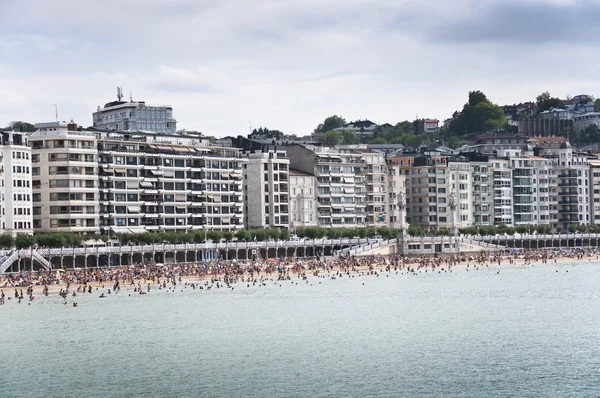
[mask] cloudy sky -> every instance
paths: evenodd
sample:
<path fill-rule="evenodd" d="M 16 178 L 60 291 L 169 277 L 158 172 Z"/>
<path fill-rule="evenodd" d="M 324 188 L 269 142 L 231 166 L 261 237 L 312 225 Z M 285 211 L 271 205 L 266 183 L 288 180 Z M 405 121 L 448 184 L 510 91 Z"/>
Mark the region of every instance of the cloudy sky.
<path fill-rule="evenodd" d="M 58 104 L 60 118 L 88 126 L 95 108 L 116 98 L 116 85 L 135 100 L 172 105 L 180 128 L 198 130 L 216 136 L 247 133 L 251 124 L 303 135 L 312 131 L 327 115 L 338 114 L 349 120 L 368 118 L 377 123 L 393 123 L 418 116 L 445 119 L 464 104 L 469 90 L 483 90 L 493 102 L 503 104 L 527 101 L 546 90 L 558 97 L 583 93 L 600 96 L 600 0 L 209 0 L 0 0 L 0 126 L 15 120 L 37 122 L 54 120 L 54 104 Z"/>

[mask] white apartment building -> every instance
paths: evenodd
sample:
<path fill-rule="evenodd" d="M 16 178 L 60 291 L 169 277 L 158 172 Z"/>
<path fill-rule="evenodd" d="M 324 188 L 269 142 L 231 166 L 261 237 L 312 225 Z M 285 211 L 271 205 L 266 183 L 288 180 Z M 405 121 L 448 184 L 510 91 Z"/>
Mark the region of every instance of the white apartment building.
<path fill-rule="evenodd" d="M 138 132 L 138 131 L 173 134 L 177 131 L 176 126 L 177 122 L 173 117 L 173 110 L 171 106 L 167 105 L 148 105 L 143 101 L 122 101 L 122 95 L 119 88 L 118 91 L 117 101 L 109 102 L 102 109 L 98 106 L 97 111 L 93 113 L 93 124 L 94 128 L 109 130 Z"/>
<path fill-rule="evenodd" d="M 452 219 L 448 198 L 451 192 L 447 164 L 448 157 L 434 151 L 407 159 L 408 174 L 406 175 L 407 199 L 407 216 L 410 220 L 411 225 L 423 227 L 427 229 L 450 228 Z"/>
<path fill-rule="evenodd" d="M 2 177 L 2 184 L 0 196 L 0 219 L 2 230 L 6 233 L 15 236 L 20 233 L 32 234 L 33 230 L 32 211 L 31 212 L 32 202 L 31 173 L 32 160 L 31 151 L 27 144 L 27 138 L 24 133 L 14 132 L 3 132 L 1 136 L 0 154 L 2 159 L 1 173 Z"/>
<path fill-rule="evenodd" d="M 367 226 L 388 226 L 390 217 L 388 213 L 388 194 L 387 167 L 385 159 L 383 155 L 377 152 L 367 149 L 358 148 L 352 151 L 361 155 L 362 159 L 365 163 L 365 185 L 366 191 L 365 222 Z"/>
<path fill-rule="evenodd" d="M 94 133 L 78 130 L 77 125 L 73 123 L 57 122 L 36 124 L 37 131 L 30 135 L 29 142 L 33 155 L 32 170 L 33 204 L 33 227 L 36 232 L 70 232 L 94 235 L 100 233 L 100 219 L 97 141 Z"/>
<path fill-rule="evenodd" d="M 493 209 L 494 225 L 502 225 L 513 226 L 513 186 L 511 164 L 508 159 L 498 158 L 500 159 L 490 159 L 490 165 L 492 170 L 493 180 Z"/>
<path fill-rule="evenodd" d="M 387 165 L 387 177 L 388 185 L 387 190 L 388 198 L 387 202 L 388 210 L 389 227 L 396 228 L 401 228 L 401 217 L 403 216 L 400 211 L 399 202 L 403 195 L 406 201 L 406 177 L 403 173 L 404 171 L 399 164 L 394 163 L 391 158 Z M 405 227 L 408 223 L 405 218 L 404 223 Z M 405 213 L 404 216 L 406 218 Z"/>
<path fill-rule="evenodd" d="M 265 228 L 274 227 L 286 229 L 290 226 L 289 168 L 290 162 L 284 150 L 248 153 L 243 167 L 245 217 L 245 224 L 247 228 Z"/>
<path fill-rule="evenodd" d="M 387 165 L 383 154 L 368 148 L 364 145 L 353 145 L 341 146 L 334 147 L 342 153 L 355 153 L 360 155 L 365 164 L 364 172 L 365 176 L 364 180 L 366 193 L 365 204 L 365 225 L 374 227 L 381 226 L 387 226 L 389 223 L 389 217 L 387 204 L 388 200 Z"/>
<path fill-rule="evenodd" d="M 596 159 L 589 161 L 590 169 L 589 178 L 590 176 L 590 205 L 591 213 L 590 220 L 592 224 L 600 225 L 600 160 Z"/>
<path fill-rule="evenodd" d="M 317 207 L 317 225 L 325 227 L 365 227 L 366 188 L 365 183 L 365 170 L 366 164 L 361 155 L 350 151 L 344 153 L 332 148 L 320 147 L 309 145 L 290 145 L 285 148 L 290 159 L 290 166 L 295 169 L 315 176 Z"/>
<path fill-rule="evenodd" d="M 473 225 L 481 225 L 488 226 L 493 225 L 494 220 L 493 199 L 493 178 L 492 169 L 488 159 L 471 159 L 470 164 L 472 177 L 473 193 Z"/>
<path fill-rule="evenodd" d="M 466 159 L 461 159 L 449 158 L 447 171 L 449 182 L 449 193 L 454 193 L 456 196 L 456 206 L 455 221 L 458 228 L 470 227 L 474 222 L 474 200 L 473 177 L 471 165 Z M 446 212 L 450 212 L 449 207 Z"/>
<path fill-rule="evenodd" d="M 315 179 L 314 175 L 302 172 L 294 169 L 290 169 L 289 173 L 290 185 L 290 227 L 292 231 L 299 227 L 310 227 L 317 226 L 317 204 L 315 190 Z"/>

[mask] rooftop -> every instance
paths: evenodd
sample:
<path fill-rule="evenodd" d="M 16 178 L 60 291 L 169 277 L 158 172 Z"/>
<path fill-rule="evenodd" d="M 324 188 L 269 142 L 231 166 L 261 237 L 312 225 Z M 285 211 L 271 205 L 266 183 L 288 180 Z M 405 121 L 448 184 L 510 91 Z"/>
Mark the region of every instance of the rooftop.
<path fill-rule="evenodd" d="M 289 175 L 292 176 L 304 176 L 311 177 L 314 175 L 309 173 L 290 168 L 289 171 Z"/>

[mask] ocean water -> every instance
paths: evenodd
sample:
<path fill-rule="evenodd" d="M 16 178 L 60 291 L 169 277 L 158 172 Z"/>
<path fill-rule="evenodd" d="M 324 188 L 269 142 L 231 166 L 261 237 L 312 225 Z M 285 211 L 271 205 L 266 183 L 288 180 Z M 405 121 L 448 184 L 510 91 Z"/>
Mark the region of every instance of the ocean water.
<path fill-rule="evenodd" d="M 496 268 L 456 269 L 451 273 L 398 274 L 335 279 L 311 278 L 308 283 L 298 280 L 251 287 L 239 284 L 233 289 L 194 290 L 180 286 L 176 292 L 152 290 L 148 295 L 139 296 L 125 290 L 100 300 L 97 293 L 77 296 L 78 308 L 62 304 L 58 295 L 37 298 L 31 306 L 10 301 L 0 308 L 0 397 L 437 397 L 600 397 L 600 263 L 579 263 L 503 269 L 497 274 Z"/>

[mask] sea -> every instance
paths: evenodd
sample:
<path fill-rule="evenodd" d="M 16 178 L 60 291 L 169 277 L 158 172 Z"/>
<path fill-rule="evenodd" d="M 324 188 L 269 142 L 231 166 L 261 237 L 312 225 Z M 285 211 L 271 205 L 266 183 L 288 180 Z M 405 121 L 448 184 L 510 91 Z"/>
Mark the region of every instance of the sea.
<path fill-rule="evenodd" d="M 194 289 L 179 284 L 175 290 L 152 288 L 149 294 L 139 295 L 126 288 L 101 300 L 98 292 L 68 298 L 69 305 L 63 305 L 58 293 L 19 304 L 13 300 L 0 307 L 0 397 L 436 397 L 600 397 L 600 262 L 582 262 L 494 267 L 454 268 L 452 272 L 388 273 L 331 279 L 331 275 L 251 286 L 239 283 L 232 289 Z"/>

